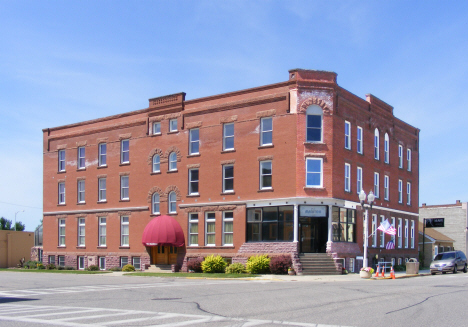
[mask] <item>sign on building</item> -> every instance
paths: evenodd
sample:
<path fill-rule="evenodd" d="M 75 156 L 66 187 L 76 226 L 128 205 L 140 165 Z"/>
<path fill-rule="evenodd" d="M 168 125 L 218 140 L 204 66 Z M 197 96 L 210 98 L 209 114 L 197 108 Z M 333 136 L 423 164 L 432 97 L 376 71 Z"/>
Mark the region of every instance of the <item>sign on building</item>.
<path fill-rule="evenodd" d="M 327 206 L 300 206 L 300 216 L 303 217 L 327 217 Z"/>
<path fill-rule="evenodd" d="M 425 227 L 428 228 L 440 227 L 444 227 L 444 218 L 428 218 L 424 219 L 425 223 Z"/>

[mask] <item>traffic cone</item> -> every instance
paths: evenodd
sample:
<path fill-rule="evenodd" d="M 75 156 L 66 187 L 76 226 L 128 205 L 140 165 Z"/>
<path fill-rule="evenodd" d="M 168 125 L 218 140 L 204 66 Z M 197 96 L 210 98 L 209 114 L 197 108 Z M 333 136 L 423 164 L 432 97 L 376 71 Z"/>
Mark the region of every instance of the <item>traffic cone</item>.
<path fill-rule="evenodd" d="M 391 268 L 390 277 L 393 279 L 395 279 L 395 275 L 393 265 Z"/>
<path fill-rule="evenodd" d="M 378 265 L 376 269 L 376 273 L 374 277 L 379 277 L 380 271 L 380 266 Z"/>
<path fill-rule="evenodd" d="M 385 265 L 382 269 L 382 272 L 381 277 L 385 277 L 384 273 L 385 275 Z"/>

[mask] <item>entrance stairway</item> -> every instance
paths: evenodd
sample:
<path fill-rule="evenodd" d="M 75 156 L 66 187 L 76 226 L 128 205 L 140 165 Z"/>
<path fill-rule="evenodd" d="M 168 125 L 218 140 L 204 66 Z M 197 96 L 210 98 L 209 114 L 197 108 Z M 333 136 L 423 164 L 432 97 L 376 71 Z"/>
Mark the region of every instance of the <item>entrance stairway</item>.
<path fill-rule="evenodd" d="M 339 275 L 343 273 L 335 266 L 334 259 L 325 253 L 303 253 L 298 256 L 302 265 L 302 275 Z"/>
<path fill-rule="evenodd" d="M 144 271 L 146 272 L 163 273 L 172 273 L 172 270 L 171 265 L 159 265 L 151 264 L 149 268 Z"/>

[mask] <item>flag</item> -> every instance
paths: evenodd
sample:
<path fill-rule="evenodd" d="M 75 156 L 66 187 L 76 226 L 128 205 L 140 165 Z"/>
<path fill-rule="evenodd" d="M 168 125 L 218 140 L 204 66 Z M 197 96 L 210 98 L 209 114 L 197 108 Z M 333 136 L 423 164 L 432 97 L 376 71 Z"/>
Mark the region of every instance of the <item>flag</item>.
<path fill-rule="evenodd" d="M 388 219 L 384 220 L 377 229 L 387 234 L 392 235 L 396 235 L 396 230 L 388 221 Z"/>
<path fill-rule="evenodd" d="M 392 239 L 391 241 L 387 242 L 386 247 L 386 249 L 395 249 L 395 245 Z"/>

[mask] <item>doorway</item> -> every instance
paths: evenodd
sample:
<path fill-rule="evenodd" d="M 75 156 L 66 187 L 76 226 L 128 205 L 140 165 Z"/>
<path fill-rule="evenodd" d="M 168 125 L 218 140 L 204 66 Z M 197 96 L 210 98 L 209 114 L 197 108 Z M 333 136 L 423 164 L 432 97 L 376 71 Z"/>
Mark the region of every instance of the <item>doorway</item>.
<path fill-rule="evenodd" d="M 299 217 L 300 251 L 302 253 L 326 253 L 326 246 L 328 239 L 328 218 L 304 217 Z"/>
<path fill-rule="evenodd" d="M 177 262 L 177 247 L 171 246 L 155 246 L 151 248 L 152 252 L 151 253 L 151 264 L 162 265 L 176 264 Z"/>

